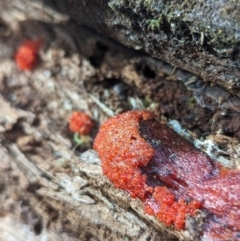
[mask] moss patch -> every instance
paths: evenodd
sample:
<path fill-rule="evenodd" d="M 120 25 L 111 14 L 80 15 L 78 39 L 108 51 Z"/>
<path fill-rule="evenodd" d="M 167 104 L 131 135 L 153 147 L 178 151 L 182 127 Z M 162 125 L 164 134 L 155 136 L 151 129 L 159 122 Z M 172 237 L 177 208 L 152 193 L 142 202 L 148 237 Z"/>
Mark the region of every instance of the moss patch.
<path fill-rule="evenodd" d="M 237 3 L 233 0 L 221 0 L 217 1 L 211 0 L 206 1 L 202 0 L 198 1 L 180 1 L 176 0 L 172 1 L 156 0 L 112 0 L 108 2 L 112 8 L 128 17 L 132 14 L 136 14 L 142 19 L 140 27 L 152 31 L 164 32 L 166 34 L 171 38 L 176 38 L 176 44 L 186 44 L 189 40 L 193 41 L 197 45 L 208 44 L 219 56 L 227 56 L 231 55 L 233 51 L 239 50 L 240 34 L 238 30 L 240 25 L 240 10 Z M 130 21 L 134 21 L 133 17 Z"/>

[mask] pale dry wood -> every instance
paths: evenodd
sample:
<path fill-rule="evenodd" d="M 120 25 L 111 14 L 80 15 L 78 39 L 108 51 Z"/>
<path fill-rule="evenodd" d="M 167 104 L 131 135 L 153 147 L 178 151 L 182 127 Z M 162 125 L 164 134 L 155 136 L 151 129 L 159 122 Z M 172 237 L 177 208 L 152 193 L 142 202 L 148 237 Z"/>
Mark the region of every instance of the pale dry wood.
<path fill-rule="evenodd" d="M 1 115 L 10 120 L 10 116 L 12 117 L 4 131 L 9 131 L 17 122 L 25 134 L 28 129 L 28 134 L 17 138 L 16 143 L 7 142 L 2 138 L 2 144 L 0 148 L 1 198 L 1 213 L 0 238 L 15 240 L 26 240 L 57 240 L 74 240 L 78 238 L 87 240 L 89 236 L 94 240 L 172 240 L 175 235 L 173 230 L 167 229 L 153 218 L 144 214 L 142 204 L 137 200 L 131 199 L 126 192 L 115 189 L 107 179 L 103 176 L 98 157 L 93 150 L 89 150 L 77 157 L 71 150 L 70 143 L 63 138 L 60 133 L 51 133 L 51 130 L 46 130 L 31 127 L 32 113 L 10 107 L 5 100 L 1 97 L 0 105 L 9 107 L 2 110 Z M 188 233 L 175 233 L 182 239 L 186 238 Z M 41 140 L 39 147 L 30 146 L 37 141 Z M 21 119 L 21 115 L 26 117 Z M 34 154 L 30 153 L 39 152 Z"/>

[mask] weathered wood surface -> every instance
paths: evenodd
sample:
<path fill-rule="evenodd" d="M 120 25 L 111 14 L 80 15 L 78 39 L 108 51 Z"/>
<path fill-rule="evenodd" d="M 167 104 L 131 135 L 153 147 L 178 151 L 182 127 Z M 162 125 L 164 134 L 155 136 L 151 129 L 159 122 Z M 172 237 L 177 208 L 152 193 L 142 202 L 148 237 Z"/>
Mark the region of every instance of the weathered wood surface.
<path fill-rule="evenodd" d="M 0 166 L 0 240 L 15 240 L 19 241 L 32 240 L 155 240 L 175 240 L 177 236 L 182 240 L 189 236 L 188 232 L 177 232 L 162 225 L 153 218 L 145 215 L 141 203 L 137 200 L 131 199 L 127 193 L 116 189 L 110 183 L 102 174 L 99 160 L 92 148 L 80 155 L 80 151 L 73 153 L 71 139 L 66 127 L 68 116 L 73 109 L 80 109 L 91 115 L 97 125 L 108 117 L 110 109 L 106 107 L 102 112 L 98 105 L 100 101 L 84 88 L 84 81 L 90 81 L 95 75 L 95 69 L 87 59 L 77 53 L 75 44 L 72 38 L 64 27 L 68 20 L 68 16 L 54 11 L 39 3 L 15 0 L 15 1 L 0 1 L 0 12 L 2 27 L 0 33 Z M 40 54 L 41 63 L 33 72 L 22 72 L 18 70 L 13 59 L 15 48 L 25 38 L 38 37 L 42 37 L 44 44 Z"/>
<path fill-rule="evenodd" d="M 189 223 L 189 229 L 180 232 L 161 224 L 152 217 L 145 215 L 141 203 L 137 200 L 131 199 L 127 193 L 114 188 L 102 174 L 99 159 L 91 148 L 84 152 L 78 151 L 73 153 L 72 137 L 67 130 L 67 119 L 72 110 L 79 109 L 89 114 L 94 120 L 97 128 L 106 118 L 129 108 L 129 101 L 135 109 L 142 104 L 145 96 L 149 96 L 155 89 L 160 92 L 156 86 L 160 80 L 178 89 L 183 89 L 183 93 L 190 97 L 191 92 L 200 94 L 198 87 L 190 83 L 196 77 L 191 73 L 179 69 L 175 71 L 174 67 L 144 54 L 133 51 L 83 28 L 79 28 L 72 22 L 67 14 L 56 11 L 47 6 L 55 1 L 38 2 L 23 0 L 0 0 L 0 19 L 1 23 L 0 34 L 0 240 L 71 240 L 158 240 L 162 241 L 179 240 L 199 240 L 198 232 Z M 14 52 L 18 44 L 27 38 L 36 38 L 41 36 L 44 43 L 40 53 L 41 62 L 34 71 L 25 73 L 18 70 L 13 60 Z M 221 93 L 228 96 L 223 107 L 228 111 L 236 111 L 230 115 L 237 117 L 238 108 L 229 101 L 232 97 L 235 101 L 236 93 L 231 96 L 209 85 L 204 87 L 205 95 L 209 95 L 213 101 L 206 101 L 214 111 L 209 116 L 221 115 L 223 109 L 215 107 Z M 218 135 L 212 135 L 224 148 L 224 157 L 229 156 L 235 160 L 239 159 L 239 141 L 235 138 Z M 93 1 L 81 1 L 86 4 L 82 11 L 102 11 L 101 5 L 109 9 L 106 1 L 100 1 L 97 9 Z M 98 22 L 97 29 L 103 22 L 101 18 L 90 15 L 85 24 L 93 28 Z M 158 103 L 160 96 L 148 107 L 157 113 L 165 107 Z M 151 67 L 156 78 L 145 78 L 143 73 L 146 65 Z M 128 36 L 122 37 L 109 35 L 120 41 L 126 41 L 127 45 L 135 47 Z M 65 1 L 58 1 L 62 9 L 66 9 Z M 140 72 L 135 69 L 135 65 L 139 66 Z M 116 13 L 119 18 L 119 13 L 116 8 Z M 202 114 L 207 115 L 209 110 Z M 110 50 L 103 52 L 104 48 Z"/>
<path fill-rule="evenodd" d="M 69 14 L 79 25 L 88 27 L 95 30 L 103 36 L 111 38 L 124 45 L 142 52 L 144 52 L 157 59 L 148 62 L 147 66 L 151 69 L 159 71 L 160 70 L 169 75 L 174 74 L 179 81 L 183 82 L 187 89 L 191 90 L 194 96 L 206 96 L 214 101 L 218 108 L 224 112 L 230 110 L 234 112 L 240 113 L 240 97 L 239 93 L 240 81 L 240 37 L 239 33 L 240 23 L 239 17 L 240 15 L 238 3 L 234 1 L 221 0 L 215 1 L 170 1 L 154 0 L 148 1 L 138 0 L 122 1 L 114 0 L 103 0 L 99 1 L 93 0 L 86 1 L 76 0 L 63 0 L 57 3 L 63 8 L 67 9 Z M 235 124 L 239 127 L 234 127 L 236 134 L 240 129 L 240 124 Z M 231 135 L 239 138 L 238 134 L 235 135 L 231 133 Z M 211 103 L 208 103 L 210 109 Z"/>
<path fill-rule="evenodd" d="M 0 133 L 1 137 L 0 154 L 1 159 L 0 166 L 0 197 L 1 201 L 0 210 L 0 240 L 75 240 L 167 240 L 174 240 L 177 236 L 182 240 L 188 237 L 189 233 L 177 233 L 161 224 L 153 218 L 145 216 L 141 202 L 131 199 L 127 193 L 120 190 L 115 189 L 103 175 L 100 166 L 100 161 L 94 151 L 90 149 L 79 156 L 73 153 L 70 141 L 63 136 L 61 130 L 55 130 L 45 117 L 48 113 L 44 111 L 37 113 L 12 107 L 9 102 L 0 96 L 1 111 L 0 116 Z M 43 93 L 50 94 L 46 84 L 42 89 Z M 71 91 L 63 84 L 66 92 Z M 54 86 L 61 90 L 63 86 Z M 43 99 L 49 97 L 42 95 Z M 51 109 L 54 113 L 58 111 Z M 34 124 L 37 120 L 38 124 Z"/>
<path fill-rule="evenodd" d="M 123 240 L 128 238 L 132 240 L 171 240 L 171 235 L 162 236 L 156 231 L 162 227 L 153 219 L 153 226 L 148 223 L 144 216 L 140 202 L 130 199 L 127 194 L 115 189 L 103 176 L 96 153 L 92 150 L 87 151 L 79 157 L 72 153 L 69 141 L 63 139 L 59 132 L 53 133 L 46 125 L 39 128 L 32 128 L 32 122 L 36 116 L 32 113 L 13 108 L 1 98 L 0 103 L 2 108 L 0 116 L 2 127 L 1 135 L 8 131 L 7 136 L 11 135 L 18 139 L 10 141 L 3 137 L 0 149 L 1 160 L 0 165 L 1 180 L 0 178 L 1 194 L 0 240 L 42 240 L 45 236 L 46 240 Z M 22 132 L 21 136 L 15 132 Z"/>

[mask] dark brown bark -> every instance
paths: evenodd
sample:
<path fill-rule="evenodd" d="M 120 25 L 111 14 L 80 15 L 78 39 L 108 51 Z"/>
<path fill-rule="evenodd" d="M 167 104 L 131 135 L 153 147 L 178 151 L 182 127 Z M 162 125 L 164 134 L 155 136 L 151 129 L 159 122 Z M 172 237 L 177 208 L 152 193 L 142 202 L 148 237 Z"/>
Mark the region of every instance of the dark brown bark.
<path fill-rule="evenodd" d="M 233 1 L 222 0 L 214 1 L 166 1 L 120 0 L 104 0 L 100 1 L 96 0 L 84 1 L 79 0 L 71 1 L 66 0 L 69 4 L 69 8 L 70 16 L 74 18 L 79 24 L 87 26 L 132 48 L 143 51 L 170 64 L 175 67 L 186 70 L 202 78 L 204 82 L 210 82 L 221 85 L 230 90 L 237 90 L 239 87 L 240 74 L 239 49 L 240 36 L 238 31 L 240 22 L 239 17 L 240 14 L 238 4 Z"/>

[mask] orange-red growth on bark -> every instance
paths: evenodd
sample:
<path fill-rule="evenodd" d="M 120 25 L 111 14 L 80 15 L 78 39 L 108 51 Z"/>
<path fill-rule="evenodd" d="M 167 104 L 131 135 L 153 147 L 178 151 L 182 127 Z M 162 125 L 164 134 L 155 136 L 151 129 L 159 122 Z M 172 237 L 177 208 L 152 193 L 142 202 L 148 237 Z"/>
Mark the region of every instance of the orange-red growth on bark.
<path fill-rule="evenodd" d="M 88 135 L 91 131 L 93 127 L 93 122 L 88 115 L 83 112 L 78 111 L 74 111 L 70 117 L 69 120 L 69 130 L 75 133 L 77 133 L 81 135 Z"/>
<path fill-rule="evenodd" d="M 178 229 L 184 228 L 187 215 L 194 216 L 196 210 L 200 208 L 207 214 L 207 220 L 203 223 L 201 235 L 204 240 L 240 240 L 240 175 L 239 171 L 227 169 L 213 161 L 204 153 L 196 148 L 191 144 L 168 127 L 157 122 L 149 112 L 145 111 L 129 111 L 107 120 L 100 129 L 94 143 L 94 149 L 97 151 L 102 163 L 103 172 L 113 183 L 117 187 L 128 191 L 133 198 L 138 197 L 143 201 L 146 213 L 155 215 L 159 221 L 163 222 L 167 225 L 173 225 Z"/>
<path fill-rule="evenodd" d="M 159 220 L 168 225 L 174 224 L 176 228 L 180 229 L 184 227 L 186 215 L 188 214 L 193 215 L 195 210 L 200 206 L 200 202 L 187 203 L 182 199 L 176 201 L 174 194 L 169 191 L 166 187 L 152 187 L 147 185 L 146 179 L 146 175 L 143 175 L 139 167 L 147 165 L 156 151 L 139 135 L 139 122 L 141 119 L 145 120 L 154 118 L 149 112 L 143 111 L 128 112 L 110 119 L 102 126 L 94 142 L 94 146 L 102 162 L 103 173 L 113 182 L 116 187 L 126 190 L 130 193 L 132 197 L 137 197 L 145 202 L 145 211 L 149 214 L 155 214 Z"/>
<path fill-rule="evenodd" d="M 42 43 L 42 40 L 38 39 L 39 40 L 29 40 L 25 41 L 22 45 L 21 44 L 18 48 L 15 55 L 15 60 L 17 64 L 18 68 L 24 71 L 27 70 L 31 70 L 35 67 L 38 62 L 38 52 Z"/>

